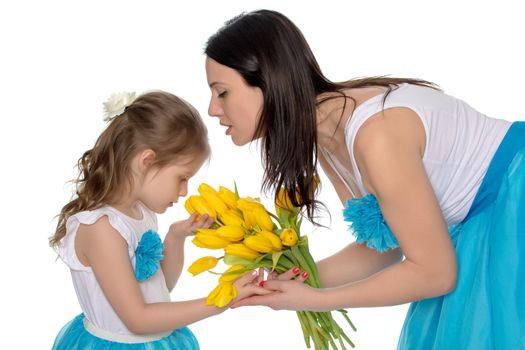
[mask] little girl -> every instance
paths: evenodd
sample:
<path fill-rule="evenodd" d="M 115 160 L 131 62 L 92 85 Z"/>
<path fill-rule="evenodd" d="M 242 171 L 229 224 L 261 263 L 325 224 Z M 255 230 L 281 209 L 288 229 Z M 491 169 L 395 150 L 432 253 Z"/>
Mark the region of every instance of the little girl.
<path fill-rule="evenodd" d="M 75 289 L 83 313 L 72 320 L 60 331 L 53 346 L 54 350 L 69 349 L 199 349 L 198 342 L 186 325 L 221 312 L 225 309 L 205 305 L 205 298 L 171 303 L 169 293 L 173 288 L 182 270 L 184 241 L 195 229 L 210 226 L 213 220 L 205 215 L 197 220 L 196 214 L 185 220 L 173 223 L 169 228 L 163 243 L 157 233 L 156 213 L 162 213 L 182 196 L 186 196 L 188 181 L 198 170 L 210 153 L 206 128 L 196 109 L 173 94 L 158 91 L 144 94 L 133 101 L 134 95 L 113 95 L 113 100 L 105 103 L 108 125 L 91 149 L 85 152 L 78 162 L 79 174 L 76 183 L 76 197 L 62 208 L 55 233 L 50 239 L 51 246 L 58 248 L 59 256 L 70 269 Z M 237 280 L 238 299 L 254 293 L 265 292 L 253 282 L 257 278 L 255 270 Z"/>

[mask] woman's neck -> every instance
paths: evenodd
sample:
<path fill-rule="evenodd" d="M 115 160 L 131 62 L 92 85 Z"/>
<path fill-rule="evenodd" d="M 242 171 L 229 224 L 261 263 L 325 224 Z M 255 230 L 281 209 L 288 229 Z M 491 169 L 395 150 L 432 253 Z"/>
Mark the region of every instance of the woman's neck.
<path fill-rule="evenodd" d="M 382 94 L 386 91 L 386 87 L 366 87 L 362 88 L 355 88 L 342 91 L 342 94 L 334 92 L 321 94 L 317 98 L 318 101 L 324 101 L 319 104 L 317 110 L 317 133 L 319 146 L 323 147 L 332 153 L 336 150 L 338 145 L 345 144 L 345 134 L 344 130 L 347 123 L 351 118 L 355 108 L 364 102 L 378 95 Z"/>
<path fill-rule="evenodd" d="M 320 104 L 317 109 L 317 138 L 319 146 L 324 148 L 331 152 L 333 152 L 336 147 L 342 143 L 344 144 L 344 128 L 354 109 L 354 102 L 345 91 L 345 98 L 343 95 L 334 93 L 323 94 L 318 97 L 318 100 L 329 98 Z"/>

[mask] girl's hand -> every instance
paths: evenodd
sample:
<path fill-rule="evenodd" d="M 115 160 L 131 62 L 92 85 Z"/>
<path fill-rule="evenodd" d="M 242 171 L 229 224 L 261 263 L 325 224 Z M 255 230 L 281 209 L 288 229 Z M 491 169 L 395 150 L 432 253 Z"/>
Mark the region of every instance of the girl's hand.
<path fill-rule="evenodd" d="M 265 295 L 273 293 L 271 290 L 268 290 L 262 287 L 259 281 L 259 277 L 262 271 L 263 270 L 252 270 L 254 271 L 248 272 L 236 280 L 233 284 L 237 290 L 237 297 L 233 300 L 234 304 L 241 300 L 251 296 L 258 295 Z"/>
<path fill-rule="evenodd" d="M 180 238 L 184 238 L 188 236 L 193 235 L 194 231 L 200 228 L 208 228 L 214 223 L 214 219 L 206 214 L 202 215 L 198 220 L 196 220 L 199 214 L 195 212 L 187 219 L 176 222 L 170 225 L 167 235 Z"/>
<path fill-rule="evenodd" d="M 232 308 L 243 306 L 264 305 L 276 310 L 286 309 L 287 310 L 307 310 L 311 302 L 318 298 L 317 292 L 320 291 L 302 283 L 308 278 L 307 272 L 302 272 L 297 268 L 293 268 L 282 274 L 278 275 L 274 274 L 270 274 L 268 280 L 259 282 L 259 286 L 264 287 L 265 293 L 259 292 L 243 298 L 238 297 L 232 306 Z"/>

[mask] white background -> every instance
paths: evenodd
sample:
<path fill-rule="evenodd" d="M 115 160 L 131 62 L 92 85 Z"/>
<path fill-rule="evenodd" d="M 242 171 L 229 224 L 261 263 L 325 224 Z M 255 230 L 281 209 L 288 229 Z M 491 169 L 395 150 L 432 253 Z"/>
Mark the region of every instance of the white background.
<path fill-rule="evenodd" d="M 203 48 L 206 41 L 226 20 L 243 11 L 265 8 L 281 11 L 301 28 L 327 77 L 335 81 L 369 75 L 387 75 L 420 78 L 436 82 L 448 93 L 461 98 L 488 115 L 511 120 L 525 119 L 522 103 L 525 55 L 522 50 L 525 26 L 518 2 L 450 1 L 269 1 L 85 1 L 20 1 L 3 2 L 0 6 L 0 148 L 1 152 L 0 193 L 2 223 L 0 265 L 2 274 L 0 308 L 2 342 L 22 344 L 15 349 L 49 349 L 59 328 L 80 311 L 67 269 L 46 243 L 55 226 L 54 216 L 71 196 L 71 187 L 65 183 L 75 175 L 73 166 L 82 153 L 89 148 L 105 125 L 102 121 L 102 103 L 112 92 L 163 89 L 179 95 L 192 103 L 201 113 L 208 127 L 213 153 L 211 161 L 191 183 L 190 194 L 202 180 L 214 186 L 232 186 L 235 179 L 242 195 L 259 195 L 262 171 L 256 145 L 239 148 L 233 145 L 215 119 L 207 117 L 209 93 L 205 78 Z M 298 322 L 293 312 L 252 307 L 229 311 L 191 326 L 203 349 L 305 349 Z M 350 309 L 349 314 L 358 328 L 358 333 L 347 331 L 360 349 L 395 349 L 407 305 L 380 308 Z M 305 224 L 303 232 L 308 233 L 314 258 L 320 259 L 334 253 L 353 240 L 341 218 L 341 205 L 326 181 L 320 197 L 332 211 L 331 229 L 315 229 Z M 185 271 L 172 295 L 173 301 L 205 296 L 215 283 L 215 277 L 208 275 L 193 277 Z M 164 233 L 169 223 L 186 216 L 180 203 L 160 218 L 160 234 Z M 187 264 L 207 252 L 188 243 L 186 253 Z"/>

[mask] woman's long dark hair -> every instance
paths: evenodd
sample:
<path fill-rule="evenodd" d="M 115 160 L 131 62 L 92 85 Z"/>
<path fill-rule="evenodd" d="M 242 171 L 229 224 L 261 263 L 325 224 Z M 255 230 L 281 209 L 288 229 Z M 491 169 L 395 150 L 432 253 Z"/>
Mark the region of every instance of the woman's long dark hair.
<path fill-rule="evenodd" d="M 210 38 L 205 47 L 205 54 L 212 59 L 239 72 L 247 83 L 262 90 L 264 99 L 260 120 L 253 139 L 262 137 L 262 158 L 265 168 L 262 187 L 264 191 L 277 189 L 284 187 L 295 206 L 305 206 L 307 216 L 312 222 L 319 203 L 315 200 L 317 168 L 317 146 L 316 110 L 318 103 L 317 98 L 321 93 L 334 92 L 347 100 L 342 91 L 349 88 L 357 88 L 369 86 L 383 86 L 388 88 L 387 94 L 394 87 L 401 83 L 407 83 L 435 87 L 432 83 L 423 80 L 381 77 L 362 78 L 339 83 L 328 80 L 323 74 L 307 42 L 298 27 L 285 16 L 278 12 L 267 10 L 259 10 L 252 12 L 244 13 L 231 19 Z"/>

